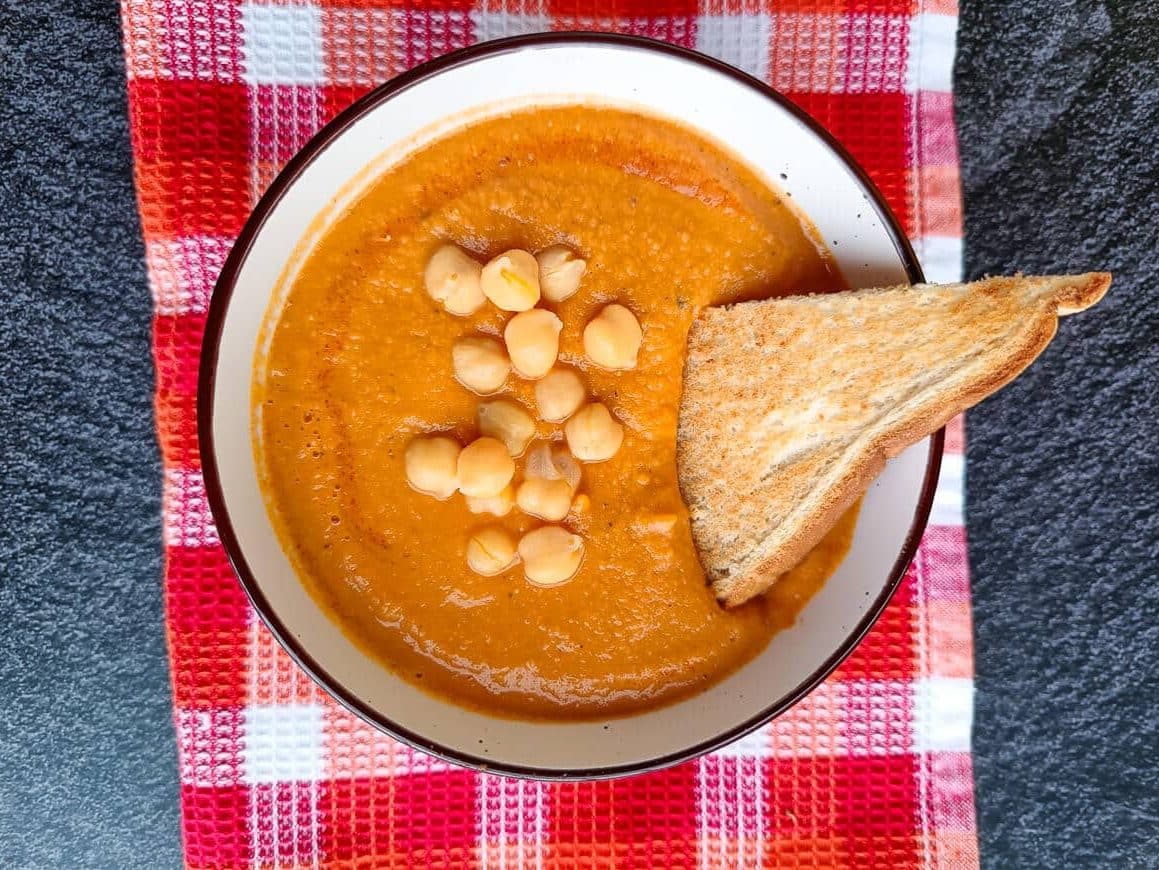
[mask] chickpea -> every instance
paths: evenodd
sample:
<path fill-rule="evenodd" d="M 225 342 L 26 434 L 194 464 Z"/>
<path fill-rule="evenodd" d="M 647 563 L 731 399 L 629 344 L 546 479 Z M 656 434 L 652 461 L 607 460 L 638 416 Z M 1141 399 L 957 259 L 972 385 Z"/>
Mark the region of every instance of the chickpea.
<path fill-rule="evenodd" d="M 470 512 L 476 514 L 488 513 L 498 517 L 506 516 L 514 506 L 515 500 L 515 494 L 513 486 L 509 483 L 501 492 L 494 496 L 488 497 L 465 497 L 466 504 Z"/>
<path fill-rule="evenodd" d="M 534 390 L 537 405 L 541 418 L 550 422 L 562 422 L 577 410 L 584 401 L 586 391 L 583 382 L 578 373 L 569 368 L 555 368 L 535 384 Z"/>
<path fill-rule="evenodd" d="M 521 406 L 511 401 L 503 400 L 480 403 L 477 413 L 478 425 L 481 434 L 502 441 L 512 457 L 520 456 L 526 449 L 535 432 L 535 421 Z"/>
<path fill-rule="evenodd" d="M 537 446 L 529 453 L 526 463 L 526 478 L 540 478 L 551 481 L 564 480 L 573 493 L 578 489 L 581 478 L 581 469 L 573 456 L 563 447 L 545 443 Z"/>
<path fill-rule="evenodd" d="M 611 304 L 602 309 L 596 317 L 588 323 L 583 332 L 583 342 L 585 353 L 592 362 L 604 368 L 614 370 L 635 369 L 642 340 L 642 331 L 636 316 L 623 305 Z"/>
<path fill-rule="evenodd" d="M 500 494 L 513 478 L 515 470 L 515 464 L 503 443 L 495 438 L 480 437 L 463 449 L 458 456 L 457 469 L 459 489 L 464 495 L 477 498 L 488 498 Z"/>
<path fill-rule="evenodd" d="M 535 257 L 539 266 L 539 275 L 542 294 L 549 301 L 557 303 L 569 298 L 578 290 L 579 284 L 586 270 L 586 260 L 577 257 L 567 246 L 555 245 L 536 253 Z"/>
<path fill-rule="evenodd" d="M 517 373 L 526 379 L 538 379 L 547 374 L 556 362 L 559 348 L 559 335 L 562 330 L 562 323 L 556 315 L 543 309 L 532 309 L 515 315 L 506 325 L 504 333 L 508 354 Z"/>
<path fill-rule="evenodd" d="M 480 283 L 482 293 L 499 308 L 505 311 L 520 312 L 532 309 L 540 299 L 539 267 L 535 257 L 526 251 L 517 249 L 508 251 L 494 258 L 482 267 Z"/>
<path fill-rule="evenodd" d="M 488 337 L 474 336 L 461 339 L 455 343 L 452 349 L 452 359 L 454 376 L 463 386 L 479 395 L 487 395 L 495 392 L 502 387 L 510 371 L 511 365 L 503 346 L 498 340 Z"/>
<path fill-rule="evenodd" d="M 503 529 L 496 527 L 489 527 L 477 531 L 471 535 L 467 545 L 467 563 L 474 572 L 484 576 L 493 576 L 501 573 L 516 562 L 516 547 L 511 535 Z"/>
<path fill-rule="evenodd" d="M 570 510 L 572 499 L 572 489 L 564 479 L 550 480 L 537 477 L 529 477 L 519 487 L 516 493 L 516 503 L 525 514 L 549 521 L 558 521 L 563 519 Z"/>
<path fill-rule="evenodd" d="M 600 462 L 611 458 L 620 449 L 624 436 L 624 428 L 602 403 L 584 405 L 564 426 L 566 440 L 574 457 L 585 462 Z"/>
<path fill-rule="evenodd" d="M 523 563 L 526 578 L 535 585 L 552 586 L 560 584 L 572 578 L 578 570 L 583 557 L 584 545 L 580 537 L 558 526 L 545 526 L 525 534 L 519 542 L 518 553 Z"/>
<path fill-rule="evenodd" d="M 458 486 L 457 465 L 461 450 L 460 445 L 448 436 L 416 438 L 406 448 L 404 461 L 407 480 L 415 490 L 442 500 L 451 496 Z"/>
<path fill-rule="evenodd" d="M 427 292 L 435 300 L 441 303 L 449 313 L 460 316 L 468 316 L 478 310 L 486 301 L 481 285 L 481 265 L 455 245 L 447 244 L 436 250 L 428 262 L 424 274 L 424 281 Z"/>

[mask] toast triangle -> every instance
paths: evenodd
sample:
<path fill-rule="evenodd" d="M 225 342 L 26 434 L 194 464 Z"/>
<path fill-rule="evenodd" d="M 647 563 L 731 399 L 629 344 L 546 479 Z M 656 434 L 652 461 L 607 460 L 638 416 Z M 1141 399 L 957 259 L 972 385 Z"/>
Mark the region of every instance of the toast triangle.
<path fill-rule="evenodd" d="M 809 552 L 882 470 L 886 461 L 1012 380 L 1038 356 L 1054 335 L 1059 316 L 1083 310 L 1104 296 L 1112 277 L 1105 272 L 1071 276 L 991 278 L 967 284 L 903 286 L 747 302 L 699 311 L 689 333 L 679 420 L 677 451 L 680 486 L 690 512 L 694 540 L 716 596 L 729 607 L 762 593 Z"/>

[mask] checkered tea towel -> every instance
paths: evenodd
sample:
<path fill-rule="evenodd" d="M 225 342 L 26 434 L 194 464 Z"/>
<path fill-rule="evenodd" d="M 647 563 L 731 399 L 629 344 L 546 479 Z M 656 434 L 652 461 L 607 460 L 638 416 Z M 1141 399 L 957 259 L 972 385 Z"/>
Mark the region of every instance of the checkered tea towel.
<path fill-rule="evenodd" d="M 837 672 L 786 716 L 719 752 L 665 771 L 612 782 L 546 784 L 482 775 L 435 760 L 377 733 L 332 702 L 284 654 L 252 612 L 223 554 L 204 497 L 195 421 L 196 371 L 207 302 L 223 260 L 257 197 L 282 165 L 330 117 L 372 87 L 431 57 L 480 40 L 547 29 L 601 29 L 655 37 L 715 55 L 771 83 L 820 121 L 858 157 L 899 215 L 933 281 L 958 278 L 962 230 L 950 79 L 956 28 L 956 0 L 512 0 L 122 0 L 123 26 L 136 176 L 155 312 L 156 415 L 164 458 L 165 597 L 179 755 L 184 851 L 189 867 L 599 866 L 670 867 L 974 867 L 978 863 L 969 748 L 973 668 L 962 493 L 962 427 L 951 425 L 931 526 L 897 596 L 869 636 Z"/>

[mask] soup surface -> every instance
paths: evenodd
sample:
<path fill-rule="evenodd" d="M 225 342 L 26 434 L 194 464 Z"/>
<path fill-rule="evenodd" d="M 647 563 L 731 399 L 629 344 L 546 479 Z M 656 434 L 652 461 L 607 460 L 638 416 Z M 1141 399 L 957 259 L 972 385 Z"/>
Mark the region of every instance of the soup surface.
<path fill-rule="evenodd" d="M 827 252 L 782 196 L 716 145 L 672 123 L 617 110 L 574 106 L 539 109 L 483 121 L 434 142 L 387 171 L 321 236 L 268 325 L 270 344 L 255 379 L 255 444 L 267 500 L 281 540 L 311 594 L 360 646 L 408 680 L 458 703 L 496 714 L 535 718 L 578 718 L 622 714 L 672 701 L 705 688 L 756 655 L 778 629 L 787 626 L 842 559 L 852 536 L 856 508 L 764 598 L 726 612 L 709 592 L 693 543 L 677 480 L 675 441 L 686 332 L 698 306 L 797 291 L 838 289 L 843 283 Z M 441 502 L 411 489 L 404 474 L 404 450 L 415 436 L 443 431 L 465 444 L 476 436 L 478 398 L 452 378 L 451 344 L 468 334 L 500 334 L 509 315 L 488 304 L 471 317 L 452 317 L 423 290 L 423 268 L 434 250 L 450 240 L 484 260 L 508 249 L 566 244 L 589 262 L 578 293 L 551 308 L 563 319 L 559 361 L 580 369 L 590 395 L 607 404 L 625 427 L 624 445 L 610 461 L 583 465 L 581 490 L 591 501 L 561 523 L 585 539 L 585 557 L 574 579 L 545 589 L 527 583 L 518 564 L 499 576 L 483 577 L 468 569 L 465 552 L 470 530 L 497 524 L 518 535 L 543 523 L 514 510 L 502 519 L 471 514 L 460 494 Z M 587 365 L 580 340 L 584 324 L 609 301 L 630 307 L 644 329 L 638 365 L 633 371 L 607 371 Z M 534 409 L 533 383 L 511 374 L 500 394 Z M 537 438 L 560 441 L 563 426 L 539 422 Z"/>

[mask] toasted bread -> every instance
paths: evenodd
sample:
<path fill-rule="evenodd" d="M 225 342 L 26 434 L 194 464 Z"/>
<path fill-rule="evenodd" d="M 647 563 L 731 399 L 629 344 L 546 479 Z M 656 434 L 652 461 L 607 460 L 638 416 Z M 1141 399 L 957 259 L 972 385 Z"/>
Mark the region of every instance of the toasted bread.
<path fill-rule="evenodd" d="M 775 299 L 701 310 L 690 329 L 679 420 L 677 453 L 680 486 L 689 509 L 694 540 L 716 596 L 727 606 L 735 606 L 769 589 L 779 576 L 798 563 L 869 486 L 888 460 L 1012 380 L 1036 358 L 1055 334 L 1058 316 L 1086 309 L 1102 298 L 1111 281 L 1109 273 L 1090 273 L 1076 276 L 992 278 L 968 284 L 907 286 Z"/>

